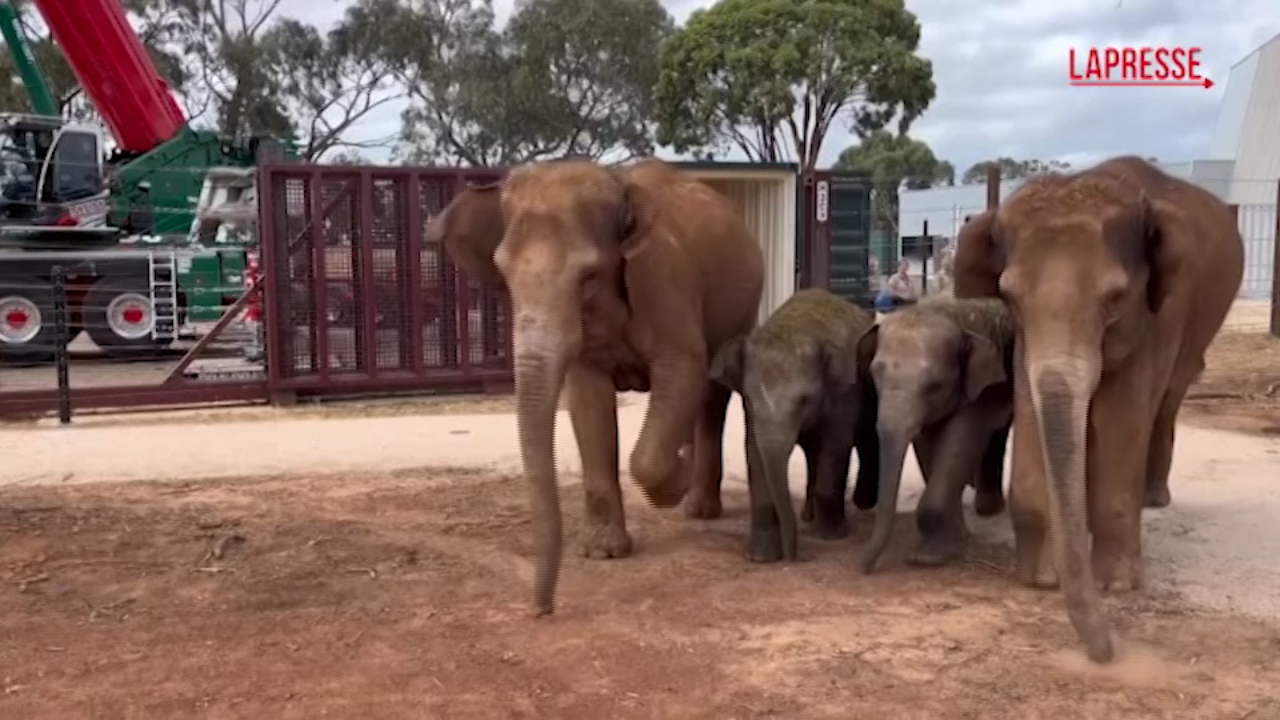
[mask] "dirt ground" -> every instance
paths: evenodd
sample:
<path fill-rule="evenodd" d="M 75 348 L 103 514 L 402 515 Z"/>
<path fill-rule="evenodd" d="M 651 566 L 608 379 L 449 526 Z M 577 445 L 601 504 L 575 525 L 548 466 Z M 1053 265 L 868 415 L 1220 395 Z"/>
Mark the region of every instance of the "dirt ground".
<path fill-rule="evenodd" d="M 1244 620 L 1188 612 L 1176 596 L 1148 593 L 1109 601 L 1109 611 L 1125 640 L 1123 663 L 1105 672 L 1088 669 L 1075 652 L 1058 595 L 1023 589 L 1009 578 L 1007 545 L 976 543 L 964 565 L 926 572 L 900 565 L 912 524 L 905 521 L 886 570 L 866 579 L 850 563 L 870 523 L 858 522 L 858 539 L 834 543 L 805 542 L 805 563 L 755 567 L 741 558 L 746 499 L 730 493 L 725 520 L 688 522 L 677 512 L 654 512 L 629 496 L 630 521 L 639 552 L 630 559 L 606 562 L 568 559 L 558 615 L 541 621 L 528 617 L 531 548 L 525 489 L 518 477 L 459 470 L 191 484 L 93 484 L 51 488 L 10 488 L 0 509 L 0 717 L 28 720 L 86 718 L 664 718 L 889 718 L 1019 720 L 1030 718 L 1279 718 L 1280 628 Z M 571 533 L 580 521 L 580 502 L 565 502 Z"/>
<path fill-rule="evenodd" d="M 915 524 L 905 515 L 880 574 L 864 578 L 852 566 L 872 523 L 855 517 L 855 538 L 830 544 L 804 537 L 801 564 L 758 566 L 741 557 L 746 528 L 740 409 L 732 407 L 726 435 L 726 516 L 706 523 L 645 507 L 626 481 L 635 556 L 610 562 L 580 560 L 574 552 L 582 505 L 578 487 L 562 489 L 569 549 L 556 617 L 536 621 L 529 616 L 532 557 L 528 507 L 507 399 L 443 399 L 292 409 L 262 408 L 78 419 L 70 429 L 28 422 L 0 426 L 0 718 L 26 720 L 356 718 L 361 720 L 530 718 L 744 720 L 749 718 L 906 720 L 1161 719 L 1280 720 L 1280 525 L 1280 389 L 1280 339 L 1227 330 L 1212 349 L 1206 373 L 1185 404 L 1172 483 L 1174 506 L 1145 516 L 1148 588 L 1106 603 L 1122 642 L 1122 662 L 1104 671 L 1088 666 L 1079 653 L 1058 593 L 1027 590 L 1012 579 L 1008 518 L 969 519 L 975 537 L 963 564 L 926 571 L 902 564 Z M 643 421 L 643 399 L 627 395 L 618 414 L 624 460 Z M 562 418 L 556 441 L 563 481 L 576 483 L 577 450 Z M 900 511 L 913 507 L 922 484 L 913 465 L 906 469 Z M 792 489 L 803 488 L 803 459 L 792 457 Z"/>
<path fill-rule="evenodd" d="M 1207 367 L 1199 382 L 1189 392 L 1179 420 L 1196 425 L 1273 436 L 1280 435 L 1280 338 L 1258 332 L 1230 332 L 1224 331 L 1211 348 L 1206 361 Z"/>

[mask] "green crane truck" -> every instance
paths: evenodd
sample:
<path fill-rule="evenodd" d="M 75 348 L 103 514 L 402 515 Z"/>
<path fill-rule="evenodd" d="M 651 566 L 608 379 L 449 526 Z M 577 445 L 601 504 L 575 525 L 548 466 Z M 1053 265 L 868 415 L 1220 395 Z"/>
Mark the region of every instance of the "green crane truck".
<path fill-rule="evenodd" d="M 83 329 L 106 355 L 121 357 L 152 355 L 216 322 L 244 290 L 247 246 L 242 233 L 226 244 L 202 242 L 194 210 L 211 167 L 251 168 L 268 144 L 288 155 L 289 144 L 255 138 L 233 141 L 190 126 L 129 24 L 119 0 L 34 0 L 83 90 L 111 132 L 116 147 L 108 154 L 100 127 L 63 121 L 25 40 L 13 4 L 0 0 L 0 31 L 31 99 L 35 114 L 0 113 L 0 362 L 46 362 L 53 352 L 53 277 L 58 267 L 66 276 L 67 307 L 72 337 Z"/>

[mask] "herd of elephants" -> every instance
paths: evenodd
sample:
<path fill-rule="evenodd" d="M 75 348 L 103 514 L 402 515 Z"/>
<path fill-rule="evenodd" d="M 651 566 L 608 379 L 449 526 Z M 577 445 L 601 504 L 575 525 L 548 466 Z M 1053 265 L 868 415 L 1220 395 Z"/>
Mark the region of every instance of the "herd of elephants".
<path fill-rule="evenodd" d="M 845 505 L 851 454 L 859 454 L 853 503 L 874 512 L 874 532 L 860 562 L 871 573 L 892 534 L 900 478 L 908 448 L 913 447 L 927 486 L 915 511 L 919 539 L 908 560 L 923 565 L 943 564 L 962 553 L 966 535 L 961 503 L 965 486 L 973 485 L 978 515 L 1002 513 L 1005 446 L 1011 445 L 1008 511 L 1016 540 L 1016 575 L 1029 586 L 1061 588 L 1070 620 L 1093 662 L 1110 663 L 1116 652 L 1099 591 L 1134 591 L 1142 581 L 1142 508 L 1166 506 L 1177 412 L 1236 296 L 1243 274 L 1243 244 L 1230 208 L 1209 192 L 1128 155 L 1079 172 L 1032 177 L 997 207 L 968 219 L 957 240 L 953 293 L 877 317 L 819 288 L 799 290 L 761 323 L 758 319 L 766 268 L 760 244 L 728 199 L 672 165 L 651 158 L 621 167 L 582 161 L 547 162 L 516 168 L 499 183 L 466 188 L 429 224 L 427 232 L 471 278 L 502 285 L 512 297 L 518 438 L 534 516 L 536 615 L 552 614 L 564 542 L 554 454 L 554 423 L 563 389 L 581 458 L 585 499 L 584 556 L 600 559 L 625 557 L 632 551 L 619 480 L 617 391 L 648 392 L 649 402 L 629 473 L 654 508 L 684 504 L 687 516 L 706 520 L 721 515 L 722 437 L 732 392 L 742 398 L 751 511 L 746 556 L 757 562 L 796 561 L 799 525 L 787 483 L 788 458 L 798 444 L 807 459 L 807 491 L 800 517 L 821 540 L 848 535 Z"/>

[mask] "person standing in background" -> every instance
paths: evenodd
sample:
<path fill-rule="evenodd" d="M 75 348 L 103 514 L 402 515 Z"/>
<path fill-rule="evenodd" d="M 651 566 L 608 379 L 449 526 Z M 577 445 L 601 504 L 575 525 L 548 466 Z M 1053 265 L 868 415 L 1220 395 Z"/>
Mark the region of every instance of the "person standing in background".
<path fill-rule="evenodd" d="M 936 276 L 938 284 L 938 293 L 951 293 L 954 282 L 955 243 L 952 239 L 938 251 L 938 271 Z"/>
<path fill-rule="evenodd" d="M 876 295 L 875 308 L 878 312 L 887 313 L 902 305 L 916 302 L 917 294 L 909 276 L 910 262 L 904 257 L 899 263 L 897 272 L 887 278 L 884 288 Z"/>

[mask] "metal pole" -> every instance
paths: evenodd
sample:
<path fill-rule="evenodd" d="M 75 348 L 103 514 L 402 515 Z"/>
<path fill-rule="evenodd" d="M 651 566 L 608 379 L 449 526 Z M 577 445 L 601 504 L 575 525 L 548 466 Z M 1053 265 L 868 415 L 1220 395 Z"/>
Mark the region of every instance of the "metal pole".
<path fill-rule="evenodd" d="M 69 333 L 66 300 L 66 270 L 60 265 L 53 267 L 53 313 L 55 353 L 55 362 L 57 382 L 59 422 L 63 425 L 70 424 L 72 415 L 69 375 L 69 364 L 68 351 Z"/>
<path fill-rule="evenodd" d="M 1280 337 L 1280 205 L 1277 205 L 1275 227 L 1273 231 L 1273 257 L 1271 299 L 1271 304 L 1269 322 L 1269 333 L 1276 337 Z M 1276 195 L 1277 203 L 1280 203 L 1280 182 L 1277 182 Z"/>
<path fill-rule="evenodd" d="M 922 230 L 923 246 L 924 252 L 921 263 L 922 269 L 921 297 L 928 294 L 929 260 L 933 251 L 933 243 L 929 228 L 927 217 L 923 222 Z"/>

